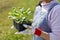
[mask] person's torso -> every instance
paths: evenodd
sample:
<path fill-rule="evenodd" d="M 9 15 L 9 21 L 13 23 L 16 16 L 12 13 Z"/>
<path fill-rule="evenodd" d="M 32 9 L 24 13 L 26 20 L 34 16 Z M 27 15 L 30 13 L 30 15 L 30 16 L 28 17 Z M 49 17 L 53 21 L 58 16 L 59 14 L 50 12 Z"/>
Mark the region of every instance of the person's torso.
<path fill-rule="evenodd" d="M 43 31 L 46 31 L 46 32 L 51 32 L 50 24 L 49 24 L 49 20 L 48 20 L 49 19 L 48 16 L 51 10 L 54 6 L 59 5 L 56 3 L 51 5 L 52 7 L 49 10 L 47 10 L 42 7 L 40 7 L 38 6 L 38 8 L 39 10 L 37 11 L 36 16 L 34 17 L 35 25 L 37 27 L 41 28 Z M 53 5 L 53 6 L 52 6 Z"/>

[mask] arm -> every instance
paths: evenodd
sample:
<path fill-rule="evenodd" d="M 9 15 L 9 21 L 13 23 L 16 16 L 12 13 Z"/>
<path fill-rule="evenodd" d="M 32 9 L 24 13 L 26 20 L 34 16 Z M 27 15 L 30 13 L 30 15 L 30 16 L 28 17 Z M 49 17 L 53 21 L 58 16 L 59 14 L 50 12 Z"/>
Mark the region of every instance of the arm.
<path fill-rule="evenodd" d="M 50 20 L 51 24 L 52 33 L 48 33 L 50 34 L 50 40 L 60 40 L 60 5 L 59 5 L 55 7 L 52 15 L 51 16 L 51 22 Z"/>
<path fill-rule="evenodd" d="M 49 40 L 50 36 L 49 38 L 49 34 L 43 31 L 39 28 L 35 28 L 35 32 L 34 33 L 36 36 L 44 38 L 45 40 Z"/>
<path fill-rule="evenodd" d="M 40 37 L 44 38 L 46 40 L 50 40 L 50 38 L 49 33 L 47 33 L 43 31 L 42 32 Z"/>
<path fill-rule="evenodd" d="M 37 6 L 34 13 L 33 21 L 32 25 L 32 29 L 33 35 L 36 27 L 37 27 L 36 24 L 36 18 L 38 17 L 36 17 L 38 13 L 41 9 L 41 7 L 39 6 Z"/>
<path fill-rule="evenodd" d="M 55 7 L 52 13 L 50 22 L 52 31 L 52 33 L 47 34 L 43 32 L 42 31 L 41 37 L 45 38 L 46 40 L 50 40 L 49 39 L 52 40 L 60 40 L 60 6 L 56 7 Z M 48 39 L 46 39 L 47 37 Z M 59 7 L 59 8 L 58 9 L 58 7 Z M 43 35 L 44 35 L 44 36 L 43 37 Z"/>

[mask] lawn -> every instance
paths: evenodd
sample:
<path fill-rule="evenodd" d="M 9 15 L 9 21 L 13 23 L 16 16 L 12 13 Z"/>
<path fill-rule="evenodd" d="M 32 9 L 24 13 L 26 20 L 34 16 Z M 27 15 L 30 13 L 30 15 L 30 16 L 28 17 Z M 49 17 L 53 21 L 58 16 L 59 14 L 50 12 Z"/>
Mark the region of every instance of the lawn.
<path fill-rule="evenodd" d="M 12 10 L 12 7 L 20 8 L 19 7 L 31 8 L 31 9 L 34 13 L 34 10 L 38 2 L 37 0 L 0 0 L 0 40 L 31 40 L 32 36 L 30 35 L 19 35 L 13 34 L 18 30 L 12 29 L 11 28 L 12 24 L 13 26 L 12 20 L 8 19 L 8 12 Z M 30 16 L 33 17 L 33 16 L 34 15 Z"/>

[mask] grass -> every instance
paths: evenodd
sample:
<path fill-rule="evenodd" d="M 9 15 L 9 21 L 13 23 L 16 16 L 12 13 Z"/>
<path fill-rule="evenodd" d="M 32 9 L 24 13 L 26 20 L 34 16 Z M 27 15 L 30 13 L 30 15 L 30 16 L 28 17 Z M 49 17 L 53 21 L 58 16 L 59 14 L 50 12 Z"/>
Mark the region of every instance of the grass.
<path fill-rule="evenodd" d="M 34 10 L 36 6 L 36 4 L 39 2 L 36 0 L 0 0 L 0 40 L 31 40 L 32 36 L 30 35 L 21 35 L 23 34 L 19 35 L 15 35 L 14 33 L 18 30 L 13 29 L 15 30 L 11 29 L 12 24 L 13 26 L 12 20 L 8 19 L 8 12 L 11 11 L 12 7 L 20 8 L 19 7 L 31 8 L 31 9 L 34 13 Z M 33 15 L 32 14 L 32 16 L 33 16 Z"/>

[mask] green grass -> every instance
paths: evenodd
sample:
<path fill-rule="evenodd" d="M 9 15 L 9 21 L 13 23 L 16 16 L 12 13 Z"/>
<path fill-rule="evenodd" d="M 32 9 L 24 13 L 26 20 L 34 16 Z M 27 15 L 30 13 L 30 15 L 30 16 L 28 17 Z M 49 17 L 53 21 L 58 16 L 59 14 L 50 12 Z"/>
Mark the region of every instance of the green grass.
<path fill-rule="evenodd" d="M 12 24 L 13 26 L 12 20 L 8 19 L 8 12 L 11 11 L 12 7 L 20 8 L 19 7 L 31 8 L 31 9 L 34 13 L 34 10 L 36 6 L 36 4 L 39 2 L 36 0 L 0 0 L 0 40 L 31 40 L 32 36 L 30 35 L 21 35 L 23 34 L 19 35 L 15 35 L 14 33 L 18 30 L 12 29 L 11 28 Z M 32 14 L 32 16 L 33 16 L 33 15 Z"/>

